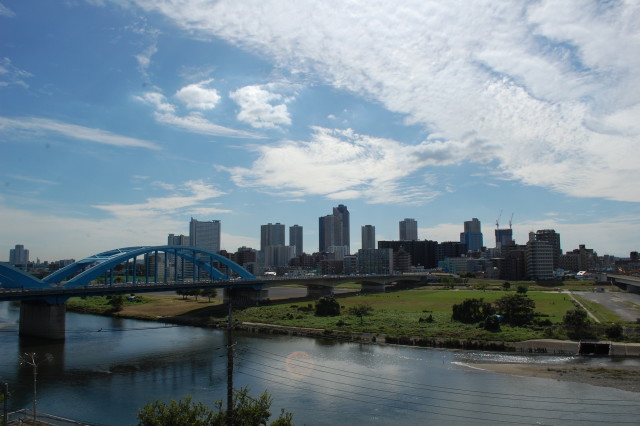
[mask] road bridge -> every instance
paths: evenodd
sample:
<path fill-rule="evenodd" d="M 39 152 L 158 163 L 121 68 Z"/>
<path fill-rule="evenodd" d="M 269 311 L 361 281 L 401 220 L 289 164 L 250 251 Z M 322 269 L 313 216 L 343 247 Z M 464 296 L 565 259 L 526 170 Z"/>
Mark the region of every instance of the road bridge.
<path fill-rule="evenodd" d="M 636 293 L 640 294 L 640 277 L 629 276 L 625 275 L 621 275 L 607 274 L 607 279 L 610 283 L 618 286 L 623 288 L 631 293 Z"/>
<path fill-rule="evenodd" d="M 425 274 L 402 275 L 353 275 L 285 277 L 256 277 L 238 264 L 218 254 L 193 247 L 177 246 L 124 247 L 84 258 L 41 279 L 36 278 L 8 265 L 0 265 L 0 301 L 21 300 L 20 335 L 63 340 L 65 335 L 65 303 L 69 297 L 97 296 L 213 288 L 224 290 L 226 300 L 232 300 L 234 304 L 255 304 L 267 298 L 268 287 L 288 284 L 301 284 L 307 287 L 307 296 L 314 297 L 332 294 L 334 286 L 349 282 L 361 283 L 363 291 L 384 291 L 385 286 L 402 281 L 427 283 Z"/>

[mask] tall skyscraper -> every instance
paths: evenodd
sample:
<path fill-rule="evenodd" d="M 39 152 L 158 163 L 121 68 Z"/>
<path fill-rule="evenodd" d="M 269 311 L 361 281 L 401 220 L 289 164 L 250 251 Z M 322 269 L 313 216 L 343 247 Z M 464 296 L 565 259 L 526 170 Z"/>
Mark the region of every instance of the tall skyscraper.
<path fill-rule="evenodd" d="M 333 215 L 339 217 L 342 228 L 342 233 L 341 231 L 342 239 L 341 244 L 336 244 L 346 246 L 346 254 L 350 254 L 350 213 L 345 205 L 340 204 L 338 207 L 333 208 Z"/>
<path fill-rule="evenodd" d="M 296 247 L 295 251 L 295 255 L 298 256 L 303 253 L 303 227 L 296 224 L 289 228 L 289 245 Z"/>
<path fill-rule="evenodd" d="M 560 239 L 560 234 L 552 229 L 545 229 L 543 230 L 537 230 L 535 236 L 535 240 L 540 241 L 545 241 L 552 247 L 553 257 L 553 266 L 554 270 L 558 269 L 559 265 L 560 257 L 562 254 Z"/>
<path fill-rule="evenodd" d="M 481 225 L 480 221 L 476 218 L 472 218 L 472 221 L 464 221 L 464 231 L 460 235 L 460 242 L 466 244 L 469 251 L 480 251 L 483 246 L 483 236 L 481 230 Z"/>
<path fill-rule="evenodd" d="M 534 235 L 532 231 L 529 236 L 529 240 L 526 245 L 526 269 L 528 279 L 537 280 L 543 280 L 552 279 L 554 270 L 553 261 L 553 246 L 548 241 L 537 238 L 537 233 Z"/>
<path fill-rule="evenodd" d="M 364 225 L 361 229 L 362 238 L 361 243 L 363 250 L 370 249 L 375 249 L 375 226 L 371 225 Z"/>
<path fill-rule="evenodd" d="M 399 222 L 399 240 L 403 241 L 407 241 L 418 240 L 418 236 L 417 221 L 413 219 L 409 218 L 405 218 L 404 220 Z"/>
<path fill-rule="evenodd" d="M 346 246 L 345 250 L 347 255 L 349 254 L 350 246 L 350 239 L 349 234 L 350 230 L 349 223 L 349 212 L 346 206 L 342 205 L 333 208 L 333 214 L 325 216 L 319 218 L 319 250 L 322 252 L 326 252 L 329 247 L 336 246 Z"/>
<path fill-rule="evenodd" d="M 513 234 L 511 228 L 507 229 L 501 229 L 497 228 L 495 231 L 496 249 L 500 249 L 504 246 L 509 245 L 513 240 Z"/>
<path fill-rule="evenodd" d="M 189 242 L 191 246 L 216 253 L 220 251 L 221 243 L 221 224 L 219 220 L 205 221 L 199 221 L 191 217 L 189 237 Z"/>
<path fill-rule="evenodd" d="M 10 249 L 9 263 L 14 266 L 18 265 L 19 266 L 27 266 L 29 262 L 29 250 L 24 248 L 24 245 L 15 245 L 15 249 Z"/>
<path fill-rule="evenodd" d="M 261 226 L 261 251 L 265 251 L 267 246 L 285 245 L 285 224 L 276 223 L 276 224 L 269 223 Z"/>

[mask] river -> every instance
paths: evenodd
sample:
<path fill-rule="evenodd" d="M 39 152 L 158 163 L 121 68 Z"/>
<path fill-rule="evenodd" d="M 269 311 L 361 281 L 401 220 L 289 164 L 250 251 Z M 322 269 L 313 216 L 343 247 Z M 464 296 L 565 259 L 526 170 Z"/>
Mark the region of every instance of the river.
<path fill-rule="evenodd" d="M 533 356 L 480 352 L 452 351 L 360 344 L 295 337 L 254 335 L 234 333 L 235 351 L 234 388 L 248 387 L 254 397 L 267 389 L 273 397 L 272 413 L 277 414 L 282 407 L 293 413 L 295 424 L 328 425 L 466 424 L 472 425 L 517 424 L 637 424 L 640 413 L 640 394 L 582 384 L 492 373 L 465 366 L 468 361 L 584 364 L 610 363 L 609 359 L 587 359 L 569 356 Z M 18 338 L 17 331 L 19 308 L 3 301 L 0 305 L 0 379 L 9 383 L 11 392 L 10 409 L 31 408 L 33 399 L 33 379 L 31 367 L 19 365 L 20 354 L 35 352 L 40 360 L 37 379 L 37 407 L 40 411 L 99 425 L 127 425 L 136 423 L 136 413 L 147 402 L 190 396 L 211 405 L 214 400 L 226 400 L 226 336 L 224 331 L 68 313 L 66 343 L 28 343 Z"/>

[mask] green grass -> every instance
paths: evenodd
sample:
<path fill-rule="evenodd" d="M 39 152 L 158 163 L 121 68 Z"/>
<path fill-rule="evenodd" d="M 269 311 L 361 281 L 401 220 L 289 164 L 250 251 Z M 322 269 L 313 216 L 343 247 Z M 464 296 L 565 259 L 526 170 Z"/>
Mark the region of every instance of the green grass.
<path fill-rule="evenodd" d="M 342 314 L 336 317 L 315 317 L 313 309 L 314 303 L 304 302 L 249 308 L 235 313 L 235 318 L 241 321 L 267 323 L 287 326 L 317 328 L 347 331 L 386 334 L 391 336 L 406 335 L 446 339 L 465 339 L 517 341 L 544 337 L 542 327 L 519 328 L 503 325 L 501 332 L 493 333 L 477 328 L 477 324 L 465 324 L 451 320 L 451 306 L 469 298 L 481 298 L 490 303 L 507 294 L 514 294 L 515 292 L 467 290 L 460 291 L 444 290 L 409 290 L 389 293 L 353 296 L 338 299 Z M 560 323 L 565 311 L 573 308 L 570 298 L 565 295 L 554 293 L 531 292 L 527 294 L 536 302 L 536 311 L 541 313 L 553 323 Z M 359 303 L 368 303 L 374 310 L 371 316 L 364 317 L 363 324 L 358 317 L 347 315 L 348 308 Z M 431 323 L 418 321 L 431 316 L 435 320 Z"/>
<path fill-rule="evenodd" d="M 616 314 L 610 310 L 606 309 L 599 304 L 588 300 L 584 298 L 579 295 L 574 293 L 573 296 L 595 316 L 599 320 L 603 323 L 614 323 L 624 322 L 621 317 Z"/>
<path fill-rule="evenodd" d="M 77 297 L 72 297 L 66 302 L 67 306 L 71 308 L 71 310 L 78 312 L 84 312 L 102 315 L 112 311 L 113 307 L 109 303 L 109 301 L 106 296 L 90 296 L 85 298 Z M 125 300 L 124 306 L 133 306 L 148 303 L 148 299 L 136 295 L 136 300 L 134 301 Z"/>

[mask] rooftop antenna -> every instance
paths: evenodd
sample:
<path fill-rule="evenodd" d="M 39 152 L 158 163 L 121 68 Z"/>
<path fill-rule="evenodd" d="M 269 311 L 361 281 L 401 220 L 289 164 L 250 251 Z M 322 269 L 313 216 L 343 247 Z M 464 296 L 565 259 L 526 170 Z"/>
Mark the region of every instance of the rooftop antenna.
<path fill-rule="evenodd" d="M 501 217 L 503 210 L 501 209 L 500 213 L 496 221 L 496 229 L 499 229 L 499 220 Z"/>

